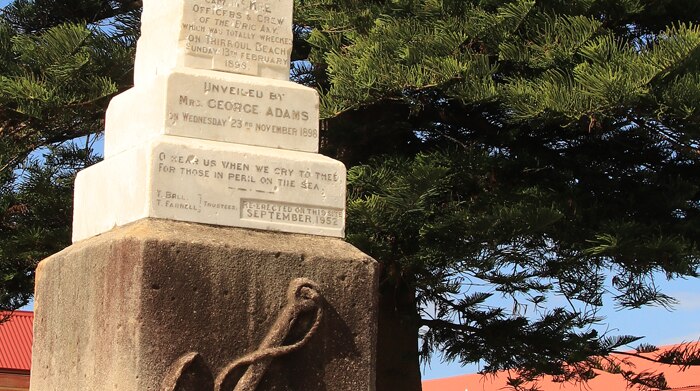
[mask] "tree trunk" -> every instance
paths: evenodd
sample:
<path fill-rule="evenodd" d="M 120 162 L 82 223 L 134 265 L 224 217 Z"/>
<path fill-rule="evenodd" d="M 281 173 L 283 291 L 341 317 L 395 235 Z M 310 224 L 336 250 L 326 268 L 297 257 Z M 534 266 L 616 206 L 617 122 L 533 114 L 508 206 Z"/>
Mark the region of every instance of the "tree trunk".
<path fill-rule="evenodd" d="M 421 391 L 421 378 L 418 351 L 418 321 L 415 303 L 415 293 L 412 289 L 402 284 L 392 289 L 380 289 L 379 301 L 378 328 L 377 383 L 377 391 Z"/>

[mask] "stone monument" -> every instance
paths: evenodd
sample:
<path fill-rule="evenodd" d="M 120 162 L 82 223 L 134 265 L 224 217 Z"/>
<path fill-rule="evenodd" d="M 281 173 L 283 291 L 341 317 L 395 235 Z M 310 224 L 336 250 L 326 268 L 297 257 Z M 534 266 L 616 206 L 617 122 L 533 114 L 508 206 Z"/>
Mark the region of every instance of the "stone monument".
<path fill-rule="evenodd" d="M 105 160 L 81 172 L 76 179 L 72 246 L 42 262 L 37 269 L 35 330 L 31 390 L 237 391 L 269 390 L 340 391 L 374 390 L 377 297 L 377 263 L 344 241 L 346 168 L 339 162 L 318 154 L 319 131 L 318 96 L 314 90 L 289 81 L 293 0 L 144 0 L 142 35 L 137 46 L 134 88 L 112 99 L 106 115 Z"/>

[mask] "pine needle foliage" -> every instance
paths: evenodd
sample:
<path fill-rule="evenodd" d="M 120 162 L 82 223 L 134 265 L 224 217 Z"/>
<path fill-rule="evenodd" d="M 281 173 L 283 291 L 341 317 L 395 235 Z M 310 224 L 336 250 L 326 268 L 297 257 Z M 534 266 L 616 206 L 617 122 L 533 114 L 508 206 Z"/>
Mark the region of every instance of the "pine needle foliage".
<path fill-rule="evenodd" d="M 512 388 L 528 390 L 541 374 L 550 374 L 563 381 L 586 381 L 595 375 L 594 369 L 610 368 L 637 385 L 663 385 L 663 378 L 626 372 L 600 358 L 637 340 L 636 336 L 609 336 L 600 325 L 599 310 L 607 294 L 623 309 L 650 305 L 673 306 L 674 300 L 658 289 L 658 278 L 697 277 L 700 260 L 700 115 L 700 1 L 689 0 L 296 0 L 293 78 L 320 91 L 323 121 L 322 152 L 344 161 L 349 168 L 348 239 L 381 262 L 383 272 L 380 284 L 381 319 L 394 318 L 393 329 L 380 333 L 380 350 L 392 337 L 409 358 L 393 379 L 380 364 L 388 349 L 380 351 L 379 384 L 391 378 L 393 389 L 420 390 L 417 355 L 442 354 L 446 359 L 482 363 L 484 371 L 513 370 Z M 133 49 L 138 34 L 139 2 L 126 0 L 16 0 L 0 12 L 0 230 L 1 300 L 7 309 L 26 302 L 35 263 L 67 242 L 71 174 L 96 160 L 88 151 L 61 146 L 68 139 L 99 132 L 108 99 L 130 86 Z M 682 365 L 695 362 L 697 351 L 680 351 L 657 358 Z M 48 156 L 38 160 L 30 152 L 48 144 Z M 565 298 L 566 305 L 552 305 L 556 296 Z"/>
<path fill-rule="evenodd" d="M 71 143 L 45 149 L 40 156 L 37 152 L 26 161 L 5 181 L 0 189 L 0 275 L 0 307 L 4 310 L 13 310 L 26 304 L 33 292 L 33 274 L 38 262 L 47 256 L 63 249 L 70 240 L 70 225 L 72 214 L 73 182 L 77 171 L 96 162 L 96 158 L 89 149 Z"/>
<path fill-rule="evenodd" d="M 383 263 L 382 295 L 420 338 L 422 355 L 441 353 L 447 360 L 481 363 L 484 371 L 515 370 L 512 387 L 525 390 L 544 372 L 564 381 L 585 381 L 594 375 L 597 359 L 637 339 L 606 335 L 598 314 L 606 295 L 621 309 L 652 305 L 672 307 L 676 301 L 658 288 L 658 280 L 697 276 L 700 263 L 700 125 L 698 93 L 700 69 L 700 3 L 695 1 L 521 0 L 387 0 L 343 1 L 297 0 L 297 22 L 308 30 L 309 62 L 297 74 L 321 92 L 321 112 L 325 119 L 324 152 L 342 159 L 349 167 L 348 239 Z M 621 373 L 634 385 L 664 385 L 652 374 Z M 551 306 L 552 297 L 566 297 L 568 306 Z M 512 308 L 504 307 L 498 296 L 513 301 Z M 407 296 L 413 305 L 401 305 Z"/>
<path fill-rule="evenodd" d="M 89 149 L 78 148 L 69 141 L 102 132 L 105 108 L 111 96 L 130 86 L 134 44 L 138 33 L 139 3 L 93 0 L 63 1 L 41 0 L 17 0 L 0 10 L 0 190 L 0 309 L 12 310 L 26 304 L 32 293 L 34 268 L 39 261 L 70 243 L 70 224 L 72 213 L 72 180 L 76 171 L 96 161 Z M 94 136 L 81 143 L 92 144 Z"/>

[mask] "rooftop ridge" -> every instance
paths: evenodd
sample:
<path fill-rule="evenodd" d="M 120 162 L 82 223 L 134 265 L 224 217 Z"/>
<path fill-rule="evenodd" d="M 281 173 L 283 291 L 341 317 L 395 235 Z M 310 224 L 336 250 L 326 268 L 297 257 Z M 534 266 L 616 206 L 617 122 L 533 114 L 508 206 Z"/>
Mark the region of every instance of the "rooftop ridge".
<path fill-rule="evenodd" d="M 700 377 L 700 366 L 692 366 L 684 370 L 677 370 L 678 366 L 662 363 L 656 363 L 648 361 L 643 358 L 685 345 L 700 346 L 700 341 L 684 342 L 659 346 L 655 352 L 639 353 L 639 357 L 624 355 L 625 359 L 640 371 L 651 371 L 655 373 L 664 373 L 668 382 L 669 390 L 682 391 L 700 391 L 700 385 L 698 381 Z M 488 391 L 500 391 L 506 389 L 506 381 L 505 372 L 499 372 L 495 374 L 485 374 L 473 373 L 423 381 L 423 391 Z M 627 383 L 621 376 L 602 371 L 596 370 L 597 377 L 589 381 L 584 388 L 593 391 L 623 390 L 627 388 Z M 555 382 L 551 376 L 536 380 L 539 388 L 544 391 L 581 391 L 580 384 Z M 636 351 L 631 349 L 626 353 L 632 353 Z M 610 355 L 620 357 L 616 352 Z"/>

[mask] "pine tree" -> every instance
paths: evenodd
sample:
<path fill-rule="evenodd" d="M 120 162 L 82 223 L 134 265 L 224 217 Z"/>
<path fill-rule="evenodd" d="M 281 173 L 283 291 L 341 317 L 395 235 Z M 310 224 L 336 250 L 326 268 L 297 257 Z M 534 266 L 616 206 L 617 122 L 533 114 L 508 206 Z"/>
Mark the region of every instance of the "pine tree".
<path fill-rule="evenodd" d="M 513 384 L 523 387 L 540 373 L 549 373 L 563 380 L 586 380 L 600 363 L 596 358 L 637 340 L 629 336 L 610 336 L 596 326 L 603 295 L 609 290 L 620 307 L 671 306 L 674 300 L 656 288 L 655 279 L 697 275 L 700 255 L 700 10 L 698 1 L 580 0 L 438 0 L 344 1 L 306 0 L 297 2 L 298 24 L 305 27 L 309 63 L 300 63 L 295 70 L 299 80 L 320 89 L 325 126 L 323 152 L 341 158 L 349 167 L 348 239 L 382 263 L 379 380 L 378 389 L 418 390 L 419 370 L 415 357 L 441 351 L 447 359 L 482 363 L 484 371 L 522 370 Z M 492 295 L 511 297 L 514 308 L 493 307 Z M 559 308 L 548 303 L 552 296 L 565 296 L 571 306 Z M 635 382 L 662 385 L 663 378 L 629 378 Z"/>
<path fill-rule="evenodd" d="M 77 171 L 96 161 L 90 147 L 96 138 L 83 138 L 98 133 L 103 129 L 103 117 L 109 97 L 130 86 L 134 44 L 138 31 L 138 10 L 126 3 L 96 0 L 54 1 L 17 0 L 0 11 L 0 309 L 12 310 L 26 304 L 32 293 L 34 268 L 41 259 L 67 246 L 70 242 L 73 178 Z M 80 145 L 70 141 L 80 139 Z"/>
<path fill-rule="evenodd" d="M 653 279 L 697 276 L 700 259 L 700 152 L 700 2 L 688 0 L 297 0 L 293 79 L 319 89 L 323 118 L 322 152 L 345 162 L 349 169 L 348 239 L 382 263 L 378 390 L 420 390 L 419 358 L 438 352 L 464 363 L 481 361 L 486 372 L 508 369 L 521 370 L 513 385 L 521 388 L 544 372 L 571 381 L 590 379 L 593 369 L 606 366 L 596 358 L 637 340 L 632 336 L 611 336 L 598 329 L 597 313 L 608 290 L 620 306 L 672 305 L 674 300 L 658 290 Z M 15 0 L 0 17 L 0 262 L 2 305 L 17 306 L 29 297 L 34 264 L 68 242 L 72 174 L 95 160 L 88 149 L 63 144 L 70 139 L 99 132 L 108 98 L 130 86 L 134 44 L 138 33 L 138 2 L 97 0 Z M 699 352 L 687 351 L 658 358 L 668 362 L 693 362 Z M 661 386 L 664 379 L 621 373 L 634 383 Z M 513 308 L 492 305 L 491 296 L 511 297 Z M 549 304 L 553 296 L 565 296 L 571 305 L 559 308 Z M 37 160 L 30 152 L 47 145 L 47 158 Z"/>

